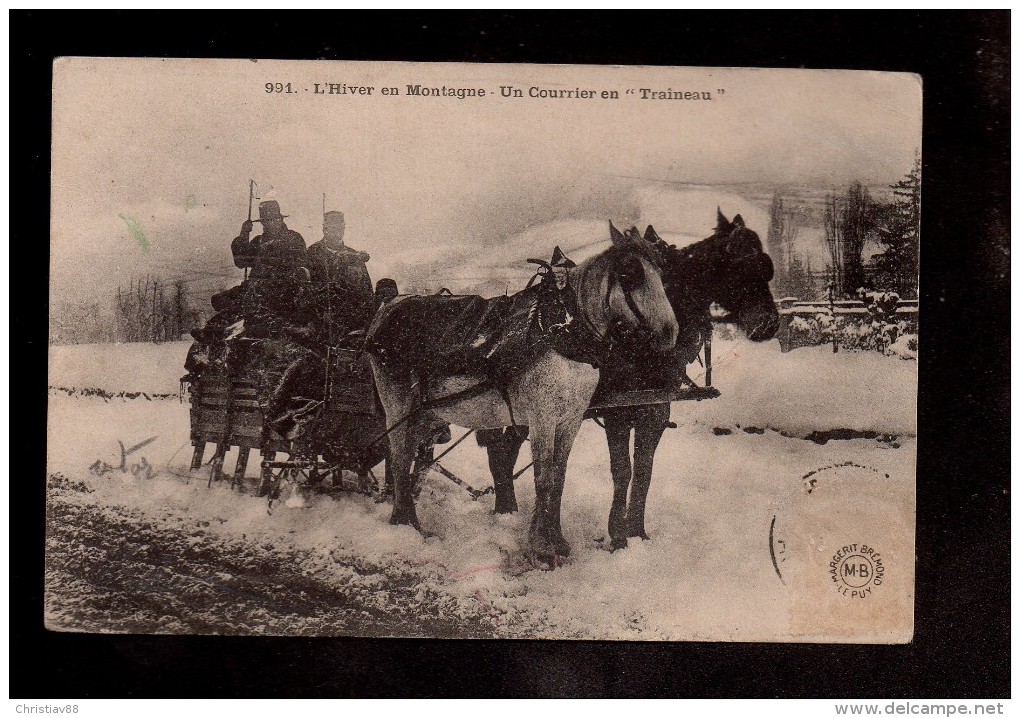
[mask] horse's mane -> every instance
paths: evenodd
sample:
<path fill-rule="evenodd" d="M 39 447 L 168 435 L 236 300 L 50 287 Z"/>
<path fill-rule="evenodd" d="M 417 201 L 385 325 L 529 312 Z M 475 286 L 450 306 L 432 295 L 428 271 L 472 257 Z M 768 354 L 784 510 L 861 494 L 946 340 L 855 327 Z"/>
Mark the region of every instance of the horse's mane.
<path fill-rule="evenodd" d="M 570 277 L 568 284 L 574 293 L 575 305 L 583 321 L 598 334 L 604 334 L 608 327 L 608 323 L 604 323 L 605 317 L 600 314 L 593 314 L 590 306 L 586 299 L 592 291 L 591 284 L 595 281 L 601 283 L 602 278 L 606 275 L 611 264 L 615 247 L 610 247 L 583 261 L 568 270 Z"/>
<path fill-rule="evenodd" d="M 573 290 L 578 311 L 582 315 L 583 321 L 599 335 L 605 336 L 610 325 L 606 311 L 608 307 L 608 292 L 613 286 L 604 289 L 600 286 L 605 282 L 627 283 L 625 277 L 628 273 L 625 267 L 628 261 L 637 262 L 644 260 L 651 266 L 650 270 L 661 275 L 663 258 L 653 245 L 643 240 L 635 227 L 623 234 L 626 241 L 618 245 L 614 239 L 612 245 L 569 270 L 570 276 L 569 284 Z M 618 231 L 610 225 L 612 233 Z M 644 283 L 645 279 L 638 279 L 638 283 Z M 605 301 L 601 301 L 600 296 L 605 296 Z"/>

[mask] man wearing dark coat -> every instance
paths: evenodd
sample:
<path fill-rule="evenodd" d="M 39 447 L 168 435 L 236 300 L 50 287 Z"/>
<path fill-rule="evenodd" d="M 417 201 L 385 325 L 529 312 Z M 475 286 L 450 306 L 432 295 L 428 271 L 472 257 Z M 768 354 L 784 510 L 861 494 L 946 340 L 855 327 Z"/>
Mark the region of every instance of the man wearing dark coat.
<path fill-rule="evenodd" d="M 329 211 L 324 214 L 323 223 L 324 237 L 308 249 L 308 262 L 319 315 L 328 318 L 332 331 L 334 340 L 353 330 L 364 329 L 372 318 L 376 306 L 372 281 L 366 266 L 370 254 L 348 247 L 344 242 L 345 222 L 343 212 Z"/>
<path fill-rule="evenodd" d="M 305 242 L 301 235 L 286 226 L 277 201 L 262 201 L 259 206 L 259 220 L 263 226 L 263 234 L 249 240 L 253 224 L 250 220 L 243 222 L 240 235 L 231 243 L 235 266 L 250 270 L 243 303 L 247 334 L 251 336 L 263 335 L 268 336 L 278 335 L 286 326 L 297 319 L 299 293 L 303 282 L 308 279 L 308 261 Z"/>
<path fill-rule="evenodd" d="M 307 268 L 306 244 L 301 235 L 287 227 L 278 202 L 272 200 L 259 203 L 259 221 L 263 226 L 263 234 L 249 240 L 249 236 L 253 228 L 252 220 L 243 222 L 240 235 L 234 239 L 231 246 L 236 266 L 240 268 L 251 268 L 250 279 L 275 279 L 281 277 L 296 278 L 295 270 L 301 267 Z"/>
<path fill-rule="evenodd" d="M 327 375 L 328 348 L 342 343 L 350 332 L 365 329 L 377 309 L 372 282 L 366 267 L 369 255 L 346 246 L 344 242 L 345 222 L 343 212 L 331 211 L 323 215 L 323 239 L 308 248 L 307 257 L 311 280 L 305 306 L 314 312 L 315 335 L 310 342 L 317 346 L 288 367 L 266 409 L 267 420 L 278 434 L 300 442 L 307 431 L 317 421 L 317 407 L 321 407 Z"/>
<path fill-rule="evenodd" d="M 244 286 L 241 304 L 244 321 L 243 339 L 256 341 L 241 344 L 240 355 L 248 373 L 255 382 L 260 403 L 264 412 L 271 406 L 285 370 L 307 352 L 298 339 L 308 332 L 309 318 L 304 297 L 309 278 L 306 245 L 301 235 L 287 227 L 277 201 L 262 201 L 259 206 L 259 221 L 263 226 L 263 233 L 251 240 L 252 221 L 246 221 L 231 246 L 236 267 L 251 270 Z"/>

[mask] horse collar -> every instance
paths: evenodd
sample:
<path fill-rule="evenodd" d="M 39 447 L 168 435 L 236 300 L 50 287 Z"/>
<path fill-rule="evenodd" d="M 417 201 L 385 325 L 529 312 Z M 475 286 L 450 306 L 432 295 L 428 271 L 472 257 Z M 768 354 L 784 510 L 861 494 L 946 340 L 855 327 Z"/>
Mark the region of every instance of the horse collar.
<path fill-rule="evenodd" d="M 549 287 L 545 292 L 547 307 L 549 302 L 556 303 L 566 320 L 560 323 L 550 324 L 544 322 L 542 306 L 538 308 L 539 327 L 543 334 L 549 337 L 549 341 L 558 353 L 571 360 L 592 365 L 597 368 L 603 364 L 612 344 L 597 329 L 592 323 L 581 305 L 578 294 L 583 284 L 583 276 L 577 277 L 572 286 L 573 277 L 568 276 L 567 285 L 561 289 Z"/>

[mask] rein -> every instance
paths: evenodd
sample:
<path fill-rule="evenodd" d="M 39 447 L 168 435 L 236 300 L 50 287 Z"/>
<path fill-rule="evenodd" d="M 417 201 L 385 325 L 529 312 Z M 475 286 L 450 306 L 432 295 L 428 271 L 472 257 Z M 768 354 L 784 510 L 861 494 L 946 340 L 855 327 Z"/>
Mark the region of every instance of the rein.
<path fill-rule="evenodd" d="M 629 310 L 633 313 L 638 321 L 638 329 L 643 330 L 647 332 L 651 332 L 650 326 L 634 300 L 630 292 L 624 288 L 621 283 L 620 287 Z M 607 295 L 607 304 L 608 302 L 608 293 Z"/>

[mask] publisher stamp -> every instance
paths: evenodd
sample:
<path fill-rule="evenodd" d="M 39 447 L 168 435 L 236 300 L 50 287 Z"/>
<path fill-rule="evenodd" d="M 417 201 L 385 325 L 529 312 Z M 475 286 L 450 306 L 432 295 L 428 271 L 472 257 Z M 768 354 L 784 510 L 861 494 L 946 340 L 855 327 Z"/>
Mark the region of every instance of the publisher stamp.
<path fill-rule="evenodd" d="M 873 547 L 864 544 L 852 543 L 841 547 L 833 556 L 829 563 L 828 568 L 833 583 L 839 593 L 849 598 L 858 599 L 869 598 L 877 587 L 881 586 L 885 577 L 885 567 L 881 553 Z"/>

